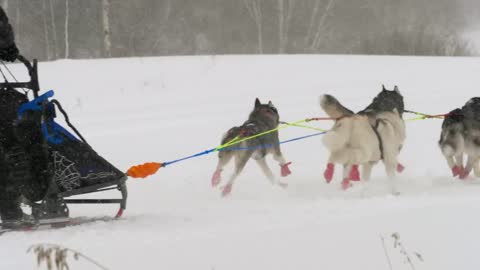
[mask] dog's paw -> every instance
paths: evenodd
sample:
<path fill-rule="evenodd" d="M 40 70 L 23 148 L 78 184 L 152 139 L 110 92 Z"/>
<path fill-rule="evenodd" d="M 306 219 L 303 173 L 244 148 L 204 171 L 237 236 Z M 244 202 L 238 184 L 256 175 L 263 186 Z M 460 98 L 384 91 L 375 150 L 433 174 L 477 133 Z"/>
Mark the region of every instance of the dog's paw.
<path fill-rule="evenodd" d="M 292 162 L 288 162 L 288 163 L 281 165 L 281 176 L 284 177 L 285 177 L 291 174 L 291 171 L 288 166 L 292 164 Z"/>
<path fill-rule="evenodd" d="M 350 188 L 351 186 L 352 188 L 352 185 L 349 179 L 344 179 L 341 183 L 342 190 L 346 190 Z"/>
<path fill-rule="evenodd" d="M 468 171 L 464 169 L 463 169 L 459 175 L 459 178 L 462 180 L 466 180 L 468 177 L 470 173 L 470 171 Z"/>
<path fill-rule="evenodd" d="M 405 169 L 405 168 L 402 164 L 398 163 L 397 166 L 396 170 L 397 170 L 398 173 L 402 173 Z"/>
<path fill-rule="evenodd" d="M 354 181 L 360 181 L 360 175 L 358 165 L 353 165 L 350 171 L 349 176 L 349 180 Z"/>
<path fill-rule="evenodd" d="M 221 170 L 216 170 L 213 175 L 211 179 L 212 188 L 213 187 L 214 187 L 218 186 L 221 181 Z"/>
<path fill-rule="evenodd" d="M 228 184 L 222 188 L 222 197 L 226 197 L 230 195 L 233 187 L 233 184 L 230 183 Z"/>
<path fill-rule="evenodd" d="M 461 176 L 463 173 L 464 169 L 462 167 L 458 166 L 454 166 L 452 169 L 452 173 L 453 177 Z"/>
<path fill-rule="evenodd" d="M 330 183 L 332 181 L 334 173 L 334 164 L 332 163 L 328 163 L 327 166 L 327 168 L 324 173 L 324 177 L 327 183 Z"/>

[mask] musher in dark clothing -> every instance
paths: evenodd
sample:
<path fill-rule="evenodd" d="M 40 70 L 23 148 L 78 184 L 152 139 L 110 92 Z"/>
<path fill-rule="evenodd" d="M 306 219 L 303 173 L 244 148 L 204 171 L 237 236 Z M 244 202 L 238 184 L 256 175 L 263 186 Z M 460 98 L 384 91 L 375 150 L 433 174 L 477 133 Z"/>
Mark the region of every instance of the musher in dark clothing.
<path fill-rule="evenodd" d="M 23 219 L 24 215 L 20 207 L 19 199 L 21 194 L 18 186 L 9 175 L 6 157 L 6 155 L 16 143 L 14 131 L 12 127 L 15 120 L 17 112 L 9 108 L 15 108 L 12 103 L 22 103 L 27 101 L 25 97 L 12 91 L 5 91 L 5 89 L 0 89 L 0 178 L 0 217 L 5 225 L 10 222 L 15 222 Z M 0 60 L 12 62 L 16 60 L 19 54 L 14 38 L 14 33 L 12 27 L 9 23 L 8 18 L 4 10 L 0 6 Z"/>
<path fill-rule="evenodd" d="M 16 46 L 14 38 L 14 33 L 12 27 L 9 23 L 8 18 L 4 10 L 0 6 L 0 60 L 12 62 L 16 60 L 18 56 L 19 52 Z"/>

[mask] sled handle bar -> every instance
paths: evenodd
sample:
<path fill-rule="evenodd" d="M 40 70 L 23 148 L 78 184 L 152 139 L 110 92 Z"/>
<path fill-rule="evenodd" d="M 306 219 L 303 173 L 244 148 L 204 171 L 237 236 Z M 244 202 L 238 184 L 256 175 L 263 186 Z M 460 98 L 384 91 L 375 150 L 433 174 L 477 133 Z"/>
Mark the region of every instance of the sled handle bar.
<path fill-rule="evenodd" d="M 35 58 L 32 63 L 20 54 L 17 58 L 20 62 L 24 64 L 28 71 L 30 77 L 30 81 L 28 82 L 4 82 L 0 83 L 0 88 L 23 88 L 30 89 L 34 92 L 34 97 L 37 98 L 39 93 L 40 89 L 38 78 L 38 62 Z"/>

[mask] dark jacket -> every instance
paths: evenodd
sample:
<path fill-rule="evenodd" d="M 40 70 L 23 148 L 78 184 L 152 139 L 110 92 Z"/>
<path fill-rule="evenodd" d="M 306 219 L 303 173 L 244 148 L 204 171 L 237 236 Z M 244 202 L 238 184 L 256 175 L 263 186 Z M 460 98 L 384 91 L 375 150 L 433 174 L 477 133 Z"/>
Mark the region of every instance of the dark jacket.
<path fill-rule="evenodd" d="M 14 34 L 12 27 L 9 22 L 8 18 L 4 10 L 0 6 L 0 59 L 6 61 L 15 61 L 17 58 L 19 53 L 15 43 Z"/>

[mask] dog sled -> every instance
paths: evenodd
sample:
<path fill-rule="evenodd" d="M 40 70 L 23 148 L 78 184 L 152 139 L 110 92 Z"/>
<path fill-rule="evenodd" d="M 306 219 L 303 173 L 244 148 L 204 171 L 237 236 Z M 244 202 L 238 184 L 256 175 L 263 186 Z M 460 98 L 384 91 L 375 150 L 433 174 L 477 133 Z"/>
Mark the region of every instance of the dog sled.
<path fill-rule="evenodd" d="M 70 217 L 68 206 L 72 204 L 119 204 L 119 209 L 115 217 L 121 217 L 126 207 L 127 199 L 126 174 L 118 169 L 103 158 L 91 147 L 76 128 L 71 124 L 67 114 L 63 109 L 59 101 L 53 99 L 54 91 L 49 91 L 41 94 L 38 77 L 38 65 L 35 59 L 32 63 L 20 55 L 19 61 L 23 63 L 27 69 L 30 78 L 29 82 L 8 82 L 4 74 L 5 82 L 0 83 L 0 89 L 1 93 L 0 106 L 2 117 L 15 117 L 14 123 L 10 128 L 10 140 L 16 142 L 4 148 L 0 143 L 0 157 L 4 162 L 9 179 L 20 192 L 32 209 L 33 227 L 43 224 L 68 224 Z M 95 193 L 104 193 L 111 190 L 119 190 L 119 198 L 89 199 L 79 198 L 76 196 Z M 59 124 L 56 120 L 58 115 L 63 115 L 68 129 Z M 33 93 L 33 98 L 29 98 L 22 90 L 27 89 Z"/>

